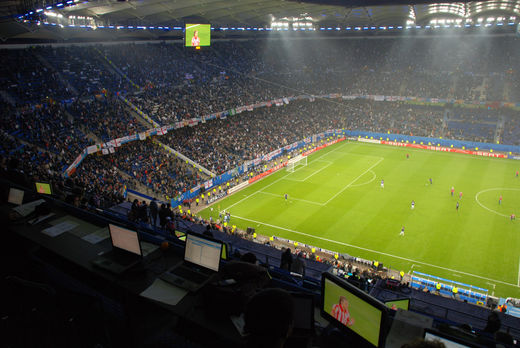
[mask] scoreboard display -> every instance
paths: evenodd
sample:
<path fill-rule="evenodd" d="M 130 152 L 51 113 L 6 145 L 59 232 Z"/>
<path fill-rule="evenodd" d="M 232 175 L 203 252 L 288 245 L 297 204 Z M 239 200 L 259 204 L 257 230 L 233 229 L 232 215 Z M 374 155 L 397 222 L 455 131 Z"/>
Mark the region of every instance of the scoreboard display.
<path fill-rule="evenodd" d="M 210 46 L 211 32 L 211 28 L 210 24 L 185 24 L 185 47 L 193 47 Z"/>

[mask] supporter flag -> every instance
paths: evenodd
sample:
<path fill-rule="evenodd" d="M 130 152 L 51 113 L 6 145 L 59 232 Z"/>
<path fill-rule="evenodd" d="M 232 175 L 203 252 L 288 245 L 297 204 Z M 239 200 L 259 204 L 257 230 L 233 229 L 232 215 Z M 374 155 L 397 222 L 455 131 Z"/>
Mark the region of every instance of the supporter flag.
<path fill-rule="evenodd" d="M 283 101 L 285 104 L 289 104 L 289 99 L 285 97 L 284 96 Z"/>
<path fill-rule="evenodd" d="M 253 105 L 247 105 L 246 108 L 247 111 L 253 111 Z"/>
<path fill-rule="evenodd" d="M 236 114 L 236 110 L 233 108 L 229 110 L 229 115 L 232 116 Z M 223 114 L 222 116 L 224 116 Z"/>
<path fill-rule="evenodd" d="M 193 79 L 195 77 L 190 73 L 186 73 L 185 76 L 186 79 L 189 80 Z"/>
<path fill-rule="evenodd" d="M 310 102 L 314 102 L 315 101 L 315 97 L 314 96 L 310 96 L 309 100 Z"/>
<path fill-rule="evenodd" d="M 283 105 L 283 101 L 281 99 L 277 99 L 276 101 L 275 99 L 275 105 L 277 106 L 281 106 Z"/>
<path fill-rule="evenodd" d="M 90 154 L 94 153 L 99 151 L 101 147 L 99 144 L 94 144 L 96 145 L 92 145 L 88 147 L 87 148 L 87 153 Z"/>
<path fill-rule="evenodd" d="M 167 132 L 167 126 L 163 126 L 163 127 L 157 129 L 157 135 L 163 135 L 167 134 L 168 130 Z"/>
<path fill-rule="evenodd" d="M 121 145 L 122 138 L 118 138 L 114 140 L 113 140 L 115 147 L 120 147 Z"/>
<path fill-rule="evenodd" d="M 145 132 L 141 132 L 140 134 L 139 132 L 139 140 L 143 141 L 146 140 L 146 134 Z"/>
<path fill-rule="evenodd" d="M 126 200 L 127 196 L 127 187 L 128 186 L 124 185 L 123 190 L 123 196 Z"/>

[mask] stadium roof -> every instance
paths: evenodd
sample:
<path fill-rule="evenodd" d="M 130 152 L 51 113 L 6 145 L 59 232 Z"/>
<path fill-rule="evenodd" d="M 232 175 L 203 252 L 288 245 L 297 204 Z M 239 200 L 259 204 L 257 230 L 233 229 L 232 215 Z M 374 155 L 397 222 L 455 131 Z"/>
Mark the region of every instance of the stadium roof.
<path fill-rule="evenodd" d="M 508 0 L 435 3 L 423 0 L 285 0 L 142 0 L 138 1 L 100 0 L 85 1 L 81 0 L 46 1 L 42 0 L 8 0 L 0 2 L 0 37 L 3 41 L 28 39 L 60 41 L 65 40 L 94 40 L 130 38 L 141 39 L 173 38 L 182 36 L 181 32 L 169 31 L 175 27 L 179 31 L 186 22 L 207 22 L 216 28 L 247 27 L 318 28 L 322 26 L 339 26 L 424 25 L 436 20 L 463 23 L 492 20 L 517 23 L 520 16 L 520 0 Z M 109 33 L 103 30 L 94 31 L 98 28 L 116 28 L 119 26 L 135 30 Z M 140 29 L 154 29 L 165 28 L 161 32 Z"/>

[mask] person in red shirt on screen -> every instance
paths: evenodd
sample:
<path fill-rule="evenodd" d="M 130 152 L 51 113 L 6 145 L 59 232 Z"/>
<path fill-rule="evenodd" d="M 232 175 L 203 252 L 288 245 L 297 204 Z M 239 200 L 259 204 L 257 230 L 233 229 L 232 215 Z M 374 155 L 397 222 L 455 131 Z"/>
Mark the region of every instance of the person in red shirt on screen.
<path fill-rule="evenodd" d="M 348 301 L 344 296 L 340 296 L 338 304 L 334 304 L 332 307 L 332 313 L 331 313 L 334 318 L 343 324 L 350 327 L 354 324 L 354 320 L 353 317 L 352 319 L 348 310 Z"/>
<path fill-rule="evenodd" d="M 200 46 L 200 38 L 198 36 L 198 30 L 196 30 L 193 32 L 193 36 L 191 40 L 191 45 L 195 47 L 196 46 Z"/>

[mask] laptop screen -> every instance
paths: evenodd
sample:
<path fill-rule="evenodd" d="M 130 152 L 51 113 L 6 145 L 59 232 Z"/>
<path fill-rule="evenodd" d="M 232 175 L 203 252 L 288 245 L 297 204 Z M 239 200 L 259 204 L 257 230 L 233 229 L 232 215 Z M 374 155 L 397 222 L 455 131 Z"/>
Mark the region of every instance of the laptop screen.
<path fill-rule="evenodd" d="M 23 201 L 24 195 L 24 191 L 14 188 L 10 188 L 9 192 L 8 201 L 10 203 L 18 205 L 21 205 Z"/>
<path fill-rule="evenodd" d="M 221 253 L 222 243 L 204 238 L 191 234 L 187 234 L 185 250 L 185 260 L 212 270 L 218 272 L 219 268 Z"/>
<path fill-rule="evenodd" d="M 443 343 L 446 348 L 462 348 L 471 347 L 471 345 L 465 343 L 464 344 L 462 339 L 458 339 L 453 337 L 448 337 L 444 335 L 439 332 L 433 332 L 430 330 L 426 329 L 424 333 L 424 339 L 427 341 L 439 341 Z"/>
<path fill-rule="evenodd" d="M 138 235 L 139 234 L 135 231 L 123 228 L 115 225 L 109 224 L 109 230 L 112 242 L 112 246 L 138 255 L 142 255 Z"/>
<path fill-rule="evenodd" d="M 41 194 L 48 194 L 48 195 L 52 194 L 51 185 L 47 183 L 41 183 L 37 182 L 36 184 L 35 182 L 36 190 L 37 192 Z"/>

